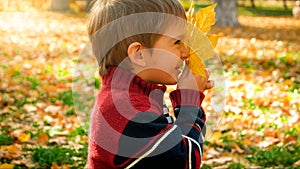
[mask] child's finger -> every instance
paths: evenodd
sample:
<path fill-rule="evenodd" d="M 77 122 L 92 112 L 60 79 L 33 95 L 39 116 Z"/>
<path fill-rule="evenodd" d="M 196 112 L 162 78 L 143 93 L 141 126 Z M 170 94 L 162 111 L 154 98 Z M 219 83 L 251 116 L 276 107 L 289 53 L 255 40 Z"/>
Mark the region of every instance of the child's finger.
<path fill-rule="evenodd" d="M 205 72 L 208 79 L 210 75 L 210 72 L 206 67 Z"/>
<path fill-rule="evenodd" d="M 208 80 L 206 85 L 206 89 L 210 89 L 214 87 L 214 81 L 212 80 Z"/>

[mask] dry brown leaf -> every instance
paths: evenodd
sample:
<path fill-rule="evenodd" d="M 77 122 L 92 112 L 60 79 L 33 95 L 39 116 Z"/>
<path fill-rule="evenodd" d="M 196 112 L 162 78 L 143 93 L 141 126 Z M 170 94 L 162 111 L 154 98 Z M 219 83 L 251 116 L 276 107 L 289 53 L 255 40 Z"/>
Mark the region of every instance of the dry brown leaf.
<path fill-rule="evenodd" d="M 231 143 L 231 144 L 237 152 L 241 154 L 244 153 L 244 150 L 240 148 L 238 144 L 234 142 Z"/>
<path fill-rule="evenodd" d="M 285 144 L 286 143 L 293 142 L 298 142 L 296 137 L 292 136 L 286 136 L 284 139 Z"/>
<path fill-rule="evenodd" d="M 11 162 L 16 165 L 24 165 L 29 168 L 33 168 L 36 167 L 36 163 L 35 165 L 31 160 L 32 159 L 22 159 L 24 158 L 20 159 L 12 160 Z"/>
<path fill-rule="evenodd" d="M 43 133 L 39 135 L 37 140 L 36 143 L 42 145 L 46 145 L 48 143 L 49 139 L 48 135 L 44 133 Z"/>
<path fill-rule="evenodd" d="M 24 154 L 22 150 L 22 149 L 21 145 L 17 144 L 13 144 L 13 145 L 6 146 L 2 146 L 1 145 L 0 150 L 2 150 L 1 158 L 12 159 L 18 158 L 22 155 Z"/>
<path fill-rule="evenodd" d="M 293 167 L 297 167 L 300 166 L 300 160 L 299 160 L 293 164 Z"/>
<path fill-rule="evenodd" d="M 60 106 L 50 105 L 46 107 L 44 111 L 50 113 L 56 113 L 60 111 L 61 109 L 61 107 Z"/>
<path fill-rule="evenodd" d="M 60 168 L 57 164 L 56 162 L 52 162 L 51 169 L 60 169 Z"/>
<path fill-rule="evenodd" d="M 31 104 L 25 104 L 23 107 L 24 109 L 27 113 L 34 112 L 37 110 L 37 107 Z"/>

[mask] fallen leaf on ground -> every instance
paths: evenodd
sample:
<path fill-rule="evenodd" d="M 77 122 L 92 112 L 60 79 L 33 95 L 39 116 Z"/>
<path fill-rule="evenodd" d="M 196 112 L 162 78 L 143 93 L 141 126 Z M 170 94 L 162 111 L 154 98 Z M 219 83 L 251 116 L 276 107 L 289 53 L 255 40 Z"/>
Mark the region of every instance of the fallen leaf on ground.
<path fill-rule="evenodd" d="M 4 163 L 6 164 L 0 164 L 0 169 L 13 169 L 14 167 L 14 165 L 12 164 L 8 164 Z"/>
<path fill-rule="evenodd" d="M 31 135 L 30 133 L 27 134 L 24 132 L 22 133 L 18 136 L 18 140 L 22 142 L 26 142 L 30 139 Z"/>

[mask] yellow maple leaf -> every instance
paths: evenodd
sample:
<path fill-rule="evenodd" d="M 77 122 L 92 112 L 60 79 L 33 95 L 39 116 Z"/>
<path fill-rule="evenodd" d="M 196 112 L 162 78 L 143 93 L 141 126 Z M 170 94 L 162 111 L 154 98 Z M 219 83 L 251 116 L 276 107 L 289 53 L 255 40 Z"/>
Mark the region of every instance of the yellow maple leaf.
<path fill-rule="evenodd" d="M 190 55 L 188 65 L 190 68 L 191 72 L 197 75 L 199 75 L 203 77 L 207 78 L 205 68 L 205 66 L 199 58 L 198 55 L 193 52 Z"/>
<path fill-rule="evenodd" d="M 214 10 L 217 4 L 217 3 L 214 4 L 204 8 L 201 8 L 198 13 L 196 19 L 196 24 L 197 28 L 201 30 L 204 33 L 206 33 L 210 31 L 213 24 L 214 25 L 216 22 L 215 16 L 215 12 Z"/>
<path fill-rule="evenodd" d="M 187 18 L 188 21 L 192 24 L 194 24 L 196 22 L 196 18 L 197 16 L 195 12 L 195 8 L 194 10 L 193 5 L 192 3 L 189 9 L 186 14 Z"/>
<path fill-rule="evenodd" d="M 220 36 L 215 34 L 208 34 L 206 35 L 209 40 L 214 48 L 216 47 Z"/>
<path fill-rule="evenodd" d="M 192 29 L 187 32 L 191 34 L 192 38 L 189 40 L 189 44 L 190 54 L 188 66 L 194 74 L 207 78 L 206 75 L 205 66 L 201 59 L 209 58 L 213 57 L 214 53 L 214 47 L 216 47 L 219 37 L 219 36 L 212 34 L 207 34 L 211 29 L 212 25 L 214 25 L 216 21 L 215 17 L 215 13 L 214 10 L 217 4 L 216 3 L 214 4 L 204 8 L 200 9 L 198 13 L 196 14 L 192 4 L 189 10 L 188 10 L 186 14 L 187 16 L 187 20 L 193 25 Z"/>

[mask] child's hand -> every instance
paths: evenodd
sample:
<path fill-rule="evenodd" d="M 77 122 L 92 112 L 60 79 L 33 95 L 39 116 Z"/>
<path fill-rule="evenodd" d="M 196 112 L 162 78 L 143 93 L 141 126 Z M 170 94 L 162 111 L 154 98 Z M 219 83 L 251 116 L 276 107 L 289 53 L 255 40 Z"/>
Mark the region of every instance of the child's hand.
<path fill-rule="evenodd" d="M 206 90 L 210 89 L 214 87 L 214 81 L 210 80 L 207 80 L 206 89 L 204 90 Z M 209 79 L 210 76 L 210 73 L 206 68 L 206 75 Z"/>
<path fill-rule="evenodd" d="M 177 85 L 177 89 L 188 89 L 197 90 L 201 92 L 203 92 L 206 90 L 213 88 L 214 84 L 214 82 L 204 77 L 191 73 L 191 72 L 187 65 L 178 81 Z M 206 74 L 209 79 L 209 74 L 210 74 L 208 70 L 206 68 Z"/>

